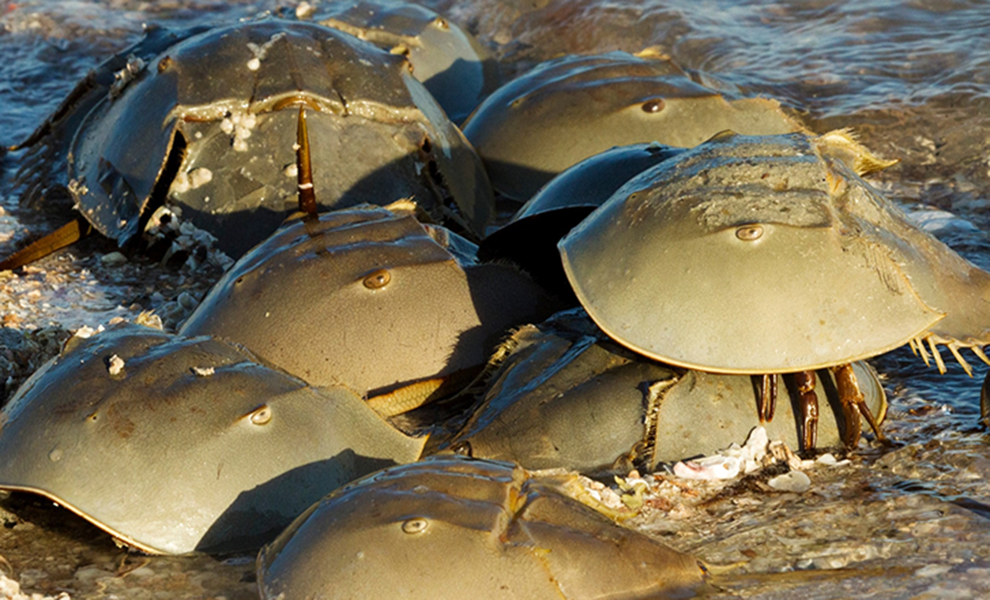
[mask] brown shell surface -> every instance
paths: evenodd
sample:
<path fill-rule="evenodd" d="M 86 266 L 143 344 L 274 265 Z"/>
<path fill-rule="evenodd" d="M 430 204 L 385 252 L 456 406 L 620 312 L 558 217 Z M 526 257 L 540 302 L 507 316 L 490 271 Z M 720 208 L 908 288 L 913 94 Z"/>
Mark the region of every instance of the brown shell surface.
<path fill-rule="evenodd" d="M 752 376 L 685 371 L 639 356 L 618 346 L 600 332 L 581 310 L 562 312 L 540 325 L 520 328 L 507 343 L 513 350 L 496 371 L 482 404 L 459 433 L 447 445 L 474 457 L 515 462 L 528 469 L 570 468 L 592 476 L 612 472 L 625 474 L 634 468 L 653 472 L 660 462 L 672 462 L 700 455 L 711 455 L 735 442 L 742 443 L 753 428 L 763 424 L 770 440 L 781 440 L 794 449 L 801 447 L 797 387 L 785 375 L 774 420 L 761 424 L 757 411 L 757 395 Z M 831 374 L 821 369 L 816 390 L 819 406 L 818 447 L 842 446 L 841 433 L 846 427 Z M 858 362 L 852 363 L 867 405 L 880 422 L 886 413 L 886 396 L 876 374 L 866 363 Z"/>
<path fill-rule="evenodd" d="M 620 51 L 590 56 L 570 56 L 545 62 L 493 92 L 464 124 L 464 132 L 484 162 L 495 189 L 508 196 L 524 202 L 556 174 L 582 160 L 616 146 L 653 142 L 677 147 L 691 147 L 726 129 L 749 134 L 775 134 L 799 131 L 803 126 L 785 114 L 776 101 L 760 98 L 729 100 L 692 80 L 668 59 L 635 56 Z"/>
<path fill-rule="evenodd" d="M 94 523 L 128 545 L 150 553 L 228 552 L 254 549 L 267 542 L 317 499 L 351 480 L 384 467 L 417 460 L 425 441 L 406 437 L 387 424 L 354 393 L 343 388 L 313 389 L 300 380 L 255 362 L 250 355 L 226 343 L 206 337 L 182 338 L 137 325 L 121 324 L 87 339 L 71 338 L 65 350 L 26 382 L 0 415 L 0 488 L 38 493 Z"/>
<path fill-rule="evenodd" d="M 426 86 L 454 123 L 461 123 L 497 85 L 497 70 L 488 52 L 464 29 L 428 8 L 415 4 L 390 0 L 344 0 L 318 6 L 317 12 L 307 18 L 329 27 L 337 28 L 392 52 L 406 56 L 413 67 L 413 76 Z"/>
<path fill-rule="evenodd" d="M 264 548 L 258 558 L 258 581 L 261 598 L 323 598 L 328 599 L 401 598 L 422 600 L 520 598 L 532 600 L 573 600 L 612 597 L 635 599 L 692 597 L 704 584 L 704 574 L 696 559 L 671 549 L 642 534 L 616 525 L 603 515 L 510 464 L 448 456 L 433 458 L 400 468 L 386 469 L 332 494 L 304 514 L 272 544 Z"/>
<path fill-rule="evenodd" d="M 652 143 L 646 143 L 612 148 L 577 163 L 555 177 L 544 186 L 515 213 L 509 223 L 487 236 L 479 246 L 478 256 L 484 260 L 508 260 L 518 265 L 538 282 L 558 297 L 576 305 L 570 286 L 564 273 L 556 246 L 560 239 L 595 209 L 611 197 L 620 187 L 637 174 L 683 151 L 683 149 Z"/>
<path fill-rule="evenodd" d="M 506 265 L 462 263 L 412 217 L 396 215 L 385 209 L 368 207 L 327 213 L 318 220 L 294 220 L 245 256 L 219 281 L 179 331 L 185 335 L 214 335 L 243 345 L 262 358 L 315 385 L 345 385 L 363 394 L 386 392 L 398 386 L 430 378 L 444 377 L 482 366 L 508 327 L 550 314 L 555 309 L 544 292 L 521 273 Z"/>
<path fill-rule="evenodd" d="M 558 245 L 568 277 L 587 313 L 613 338 L 639 353 L 680 366 L 724 373 L 783 373 L 847 363 L 877 355 L 910 342 L 917 348 L 926 338 L 932 350 L 942 342 L 962 361 L 957 348 L 968 345 L 980 357 L 990 321 L 990 275 L 967 262 L 942 243 L 912 224 L 899 208 L 858 177 L 834 148 L 835 133 L 812 139 L 804 135 L 746 136 L 725 134 L 637 176 Z"/>
<path fill-rule="evenodd" d="M 314 184 L 324 210 L 364 203 L 386 204 L 412 196 L 438 219 L 448 218 L 480 236 L 492 214 L 491 191 L 479 159 L 427 90 L 411 76 L 407 60 L 337 30 L 310 23 L 263 19 L 227 27 L 162 35 L 134 46 L 145 55 L 125 62 L 128 75 L 115 85 L 100 81 L 83 88 L 53 116 L 35 142 L 50 147 L 70 138 L 66 173 L 60 175 L 83 214 L 102 233 L 122 244 L 140 233 L 151 209 L 164 202 L 182 207 L 183 217 L 218 237 L 220 247 L 236 257 L 274 231 L 296 204 L 297 117 L 301 106 L 307 112 Z M 30 165 L 51 158 L 38 151 Z"/>

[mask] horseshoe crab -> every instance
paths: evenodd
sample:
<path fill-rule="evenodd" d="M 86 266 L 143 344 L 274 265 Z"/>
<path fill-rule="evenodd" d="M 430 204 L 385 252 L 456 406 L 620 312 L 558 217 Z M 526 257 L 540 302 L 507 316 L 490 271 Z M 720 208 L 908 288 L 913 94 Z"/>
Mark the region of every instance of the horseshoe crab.
<path fill-rule="evenodd" d="M 416 461 L 425 441 L 405 436 L 383 421 L 355 393 L 340 387 L 312 388 L 299 380 L 255 362 L 248 354 L 226 343 L 205 337 L 181 338 L 138 325 L 121 324 L 87 339 L 71 338 L 64 351 L 29 379 L 0 414 L 0 488 L 38 493 L 80 515 L 124 543 L 148 553 L 226 552 L 258 548 L 320 497 L 347 482 L 388 465 Z"/>
<path fill-rule="evenodd" d="M 270 18 L 226 27 L 170 32 L 152 30 L 147 38 L 101 65 L 70 94 L 53 116 L 19 147 L 31 146 L 21 176 L 33 194 L 50 181 L 69 190 L 80 212 L 98 231 L 122 245 L 140 234 L 157 206 L 180 207 L 182 218 L 216 235 L 220 248 L 235 258 L 273 232 L 296 205 L 297 143 L 305 133 L 309 141 L 305 155 L 323 210 L 369 202 L 385 204 L 411 196 L 437 219 L 444 219 L 481 237 L 493 211 L 491 190 L 477 156 L 426 89 L 410 75 L 408 61 L 340 31 L 319 25 Z"/>
<path fill-rule="evenodd" d="M 646 358 L 616 345 L 590 321 L 581 308 L 559 313 L 541 325 L 520 327 L 502 348 L 509 355 L 502 359 L 482 403 L 462 430 L 446 446 L 473 457 L 516 462 L 528 469 L 566 468 L 593 475 L 611 472 L 626 474 L 633 468 L 652 473 L 660 463 L 713 454 L 733 441 L 740 442 L 760 423 L 753 409 L 759 400 L 751 376 L 722 375 L 675 368 Z M 823 446 L 839 445 L 847 425 L 843 421 L 833 377 L 823 369 L 814 392 L 820 403 L 834 410 L 823 410 L 818 426 L 818 441 Z M 785 442 L 791 449 L 801 446 L 797 383 L 788 377 L 786 387 L 792 402 L 782 402 L 776 420 L 765 424 L 769 438 Z M 866 363 L 858 362 L 852 365 L 862 384 L 868 406 L 881 422 L 886 412 L 886 397 L 876 374 Z"/>
<path fill-rule="evenodd" d="M 560 298 L 576 303 L 560 262 L 557 244 L 569 231 L 609 198 L 629 179 L 650 167 L 680 153 L 683 149 L 652 143 L 645 143 L 613 148 L 579 162 L 553 178 L 520 208 L 508 223 L 485 238 L 479 247 L 478 255 L 481 260 L 508 260 L 518 265 L 536 281 Z"/>
<path fill-rule="evenodd" d="M 213 335 L 244 345 L 258 356 L 315 385 L 345 385 L 365 396 L 387 416 L 404 411 L 415 398 L 437 397 L 470 382 L 508 327 L 550 315 L 556 307 L 544 291 L 511 265 L 474 264 L 473 245 L 438 227 L 425 228 L 412 216 L 394 213 L 384 208 L 362 207 L 291 222 L 239 260 L 219 281 L 179 331 L 183 335 Z M 449 247 L 443 242 L 456 239 Z"/>
<path fill-rule="evenodd" d="M 261 550 L 258 559 L 258 587 L 262 598 L 344 598 L 475 599 L 514 598 L 568 600 L 599 598 L 689 598 L 704 586 L 705 571 L 696 559 L 667 547 L 643 534 L 618 526 L 597 511 L 559 491 L 561 486 L 530 477 L 523 469 L 509 464 L 446 456 L 381 471 L 331 494 L 297 519 L 275 542 Z"/>
<path fill-rule="evenodd" d="M 493 60 L 475 38 L 454 23 L 429 9 L 415 4 L 385 0 L 358 0 L 346 2 L 335 2 L 319 6 L 317 13 L 306 17 L 325 26 L 336 28 L 390 51 L 407 57 L 413 67 L 413 76 L 424 84 L 454 123 L 461 123 L 497 85 L 497 75 Z"/>
<path fill-rule="evenodd" d="M 651 142 L 689 148 L 726 129 L 749 134 L 778 134 L 804 130 L 801 125 L 784 113 L 776 101 L 760 98 L 731 100 L 695 82 L 670 60 L 648 51 L 635 55 L 619 52 L 588 56 L 569 56 L 545 62 L 493 92 L 464 124 L 463 131 L 482 158 L 495 189 L 513 199 L 525 201 L 556 174 L 579 161 L 615 146 Z"/>
<path fill-rule="evenodd" d="M 911 223 L 900 209 L 856 175 L 870 169 L 871 157 L 841 130 L 815 138 L 800 134 L 769 136 L 721 135 L 635 177 L 560 242 L 561 261 L 580 301 L 597 324 L 615 340 L 641 354 L 683 367 L 721 373 L 772 374 L 834 368 L 848 422 L 860 422 L 855 415 L 861 408 L 869 419 L 846 365 L 909 344 L 928 361 L 929 349 L 941 371 L 945 368 L 937 346 L 944 345 L 968 372 L 970 368 L 958 350 L 967 347 L 986 362 L 982 346 L 990 340 L 990 276 Z M 807 398 L 804 440 L 814 440 L 815 402 Z M 764 418 L 772 417 L 773 377 L 767 377 L 769 390 L 760 409 Z M 851 430 L 847 443 L 854 443 L 859 433 Z"/>

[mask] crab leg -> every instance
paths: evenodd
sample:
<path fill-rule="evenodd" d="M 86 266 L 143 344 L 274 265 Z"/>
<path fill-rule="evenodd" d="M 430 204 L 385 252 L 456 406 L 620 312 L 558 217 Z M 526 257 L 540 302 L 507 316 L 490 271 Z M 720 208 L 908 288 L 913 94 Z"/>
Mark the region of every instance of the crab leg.
<path fill-rule="evenodd" d="M 815 394 L 816 378 L 814 371 L 803 371 L 794 374 L 800 396 L 799 405 L 801 410 L 802 438 L 803 450 L 815 449 L 817 443 L 817 431 L 819 416 L 819 408 L 817 395 Z"/>
<path fill-rule="evenodd" d="M 761 423 L 766 422 L 771 422 L 774 418 L 777 394 L 777 374 L 763 374 L 761 378 L 760 394 L 758 408 L 758 415 Z"/>
<path fill-rule="evenodd" d="M 861 417 L 865 418 L 879 441 L 885 444 L 890 444 L 889 440 L 883 435 L 874 416 L 865 402 L 864 397 L 859 387 L 856 376 L 850 363 L 831 368 L 834 377 L 845 422 L 845 430 L 843 434 L 843 442 L 847 448 L 853 448 L 857 446 L 861 431 Z"/>

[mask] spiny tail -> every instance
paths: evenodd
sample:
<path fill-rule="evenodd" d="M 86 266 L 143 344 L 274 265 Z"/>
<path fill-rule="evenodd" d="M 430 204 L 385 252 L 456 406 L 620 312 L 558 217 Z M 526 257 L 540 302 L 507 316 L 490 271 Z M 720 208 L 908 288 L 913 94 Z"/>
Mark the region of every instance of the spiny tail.
<path fill-rule="evenodd" d="M 982 346 L 960 342 L 959 340 L 950 340 L 936 339 L 933 335 L 929 334 L 910 340 L 909 345 L 916 356 L 920 356 L 928 367 L 933 359 L 941 375 L 946 372 L 946 367 L 938 348 L 939 343 L 946 347 L 968 375 L 972 378 L 973 372 L 972 367 L 959 351 L 963 348 L 967 348 L 983 362 L 990 366 L 990 359 L 984 352 Z"/>
<path fill-rule="evenodd" d="M 299 209 L 305 216 L 315 217 L 317 213 L 317 206 L 312 177 L 312 171 L 310 159 L 310 149 L 305 112 L 305 107 L 300 105 L 297 127 L 297 142 L 296 146 L 298 179 L 298 195 Z"/>
<path fill-rule="evenodd" d="M 92 227 L 84 218 L 78 217 L 51 233 L 33 242 L 0 262 L 0 271 L 12 270 L 41 259 L 75 242 L 91 231 Z"/>

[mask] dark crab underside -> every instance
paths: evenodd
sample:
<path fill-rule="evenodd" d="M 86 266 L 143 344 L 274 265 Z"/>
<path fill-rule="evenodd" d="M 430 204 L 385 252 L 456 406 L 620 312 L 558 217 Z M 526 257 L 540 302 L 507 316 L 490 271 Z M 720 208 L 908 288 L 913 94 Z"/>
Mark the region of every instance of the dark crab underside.
<path fill-rule="evenodd" d="M 34 144 L 20 176 L 30 194 L 40 193 L 38 179 L 61 181 L 94 228 L 123 245 L 141 232 L 154 209 L 163 204 L 181 207 L 183 218 L 219 237 L 219 247 L 236 257 L 272 232 L 296 205 L 298 116 L 300 106 L 307 112 L 313 181 L 322 210 L 364 203 L 386 204 L 411 196 L 437 219 L 447 219 L 462 230 L 480 235 L 492 212 L 490 190 L 478 159 L 426 90 L 409 73 L 409 62 L 347 34 L 315 24 L 265 19 L 231 27 L 173 33 L 154 32 L 131 49 L 126 60 L 117 56 L 98 68 L 26 144 Z"/>

